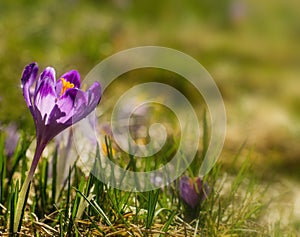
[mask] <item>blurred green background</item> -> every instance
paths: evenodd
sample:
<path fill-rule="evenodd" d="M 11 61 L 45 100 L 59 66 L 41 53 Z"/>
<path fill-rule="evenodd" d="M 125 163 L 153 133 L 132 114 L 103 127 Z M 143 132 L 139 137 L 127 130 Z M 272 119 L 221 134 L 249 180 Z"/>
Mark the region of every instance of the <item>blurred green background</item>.
<path fill-rule="evenodd" d="M 277 168 L 294 176 L 300 176 L 297 171 L 300 164 L 300 102 L 300 51 L 299 47 L 300 37 L 300 2 L 296 0 L 261 1 L 255 0 L 221 0 L 157 1 L 118 0 L 110 1 L 49 0 L 41 1 L 26 0 L 17 1 L 1 0 L 0 5 L 0 76 L 0 120 L 2 124 L 14 121 L 22 128 L 33 128 L 32 119 L 24 101 L 20 87 L 20 76 L 25 65 L 33 61 L 39 62 L 40 69 L 50 65 L 56 68 L 58 76 L 69 69 L 77 69 L 83 77 L 101 60 L 121 50 L 144 45 L 155 45 L 169 47 L 182 51 L 197 59 L 212 75 L 219 87 L 224 98 L 228 119 L 227 137 L 223 156 L 223 160 L 234 155 L 245 140 L 247 148 L 256 150 L 253 157 L 259 164 Z"/>

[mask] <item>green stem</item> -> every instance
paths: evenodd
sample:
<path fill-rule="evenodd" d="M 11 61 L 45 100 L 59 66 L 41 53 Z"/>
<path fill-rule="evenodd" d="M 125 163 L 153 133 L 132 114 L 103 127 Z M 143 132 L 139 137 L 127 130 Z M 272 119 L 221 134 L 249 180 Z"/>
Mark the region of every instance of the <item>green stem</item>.
<path fill-rule="evenodd" d="M 34 175 L 34 173 L 38 164 L 39 160 L 46 145 L 46 143 L 41 143 L 37 142 L 37 144 L 34 156 L 28 175 L 25 180 L 20 191 L 17 203 L 14 221 L 14 226 L 13 230 L 15 234 L 17 232 L 20 225 L 23 209 L 23 208 L 27 201 L 26 194 L 27 192 Z"/>

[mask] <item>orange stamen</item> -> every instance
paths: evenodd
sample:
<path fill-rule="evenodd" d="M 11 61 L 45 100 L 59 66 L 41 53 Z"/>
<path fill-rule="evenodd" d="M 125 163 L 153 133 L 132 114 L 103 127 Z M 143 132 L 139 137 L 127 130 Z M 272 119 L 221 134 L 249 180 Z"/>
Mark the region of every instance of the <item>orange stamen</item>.
<path fill-rule="evenodd" d="M 74 88 L 74 84 L 69 82 L 70 81 L 67 81 L 63 78 L 61 78 L 62 83 L 62 87 L 60 95 L 61 97 L 65 92 L 66 90 L 70 88 Z"/>

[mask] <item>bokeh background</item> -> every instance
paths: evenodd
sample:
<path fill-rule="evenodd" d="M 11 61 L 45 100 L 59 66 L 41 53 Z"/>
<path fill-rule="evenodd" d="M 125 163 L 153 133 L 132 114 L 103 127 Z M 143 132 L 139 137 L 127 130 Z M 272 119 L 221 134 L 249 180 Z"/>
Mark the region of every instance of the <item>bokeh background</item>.
<path fill-rule="evenodd" d="M 13 122 L 30 133 L 33 129 L 32 118 L 25 104 L 20 87 L 20 76 L 25 65 L 33 61 L 38 62 L 41 68 L 51 65 L 56 68 L 58 76 L 69 69 L 77 69 L 83 77 L 101 60 L 121 50 L 137 46 L 154 45 L 169 47 L 179 50 L 197 59 L 210 73 L 215 80 L 224 98 L 228 119 L 227 137 L 222 158 L 225 163 L 235 156 L 241 146 L 245 144 L 244 151 L 253 150 L 251 157 L 259 168 L 263 167 L 266 172 L 283 175 L 297 180 L 300 176 L 300 78 L 300 51 L 299 47 L 300 37 L 300 2 L 296 0 L 263 1 L 259 0 L 192 0 L 183 2 L 170 0 L 160 1 L 115 0 L 111 1 L 49 0 L 40 1 L 28 0 L 13 1 L 1 0 L 0 5 L 0 120 L 2 125 Z"/>

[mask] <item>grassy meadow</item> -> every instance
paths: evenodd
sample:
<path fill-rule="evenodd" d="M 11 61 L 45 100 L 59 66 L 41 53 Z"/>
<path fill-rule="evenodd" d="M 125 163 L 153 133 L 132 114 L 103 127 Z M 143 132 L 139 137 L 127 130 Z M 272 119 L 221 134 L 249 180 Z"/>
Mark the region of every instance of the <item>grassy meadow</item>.
<path fill-rule="evenodd" d="M 95 1 L 66 0 L 58 1 L 15 1 L 1 0 L 0 5 L 0 133 L 0 168 L 1 172 L 0 195 L 0 233 L 4 236 L 12 236 L 16 205 L 20 188 L 26 177 L 33 156 L 35 143 L 35 130 L 33 120 L 22 95 L 20 78 L 25 65 L 37 61 L 41 70 L 49 65 L 55 67 L 58 76 L 71 69 L 79 70 L 82 80 L 96 64 L 115 53 L 132 47 L 154 45 L 172 48 L 187 54 L 194 58 L 204 66 L 215 81 L 223 97 L 227 116 L 227 130 L 225 143 L 221 154 L 216 164 L 208 174 L 201 178 L 203 197 L 193 208 L 182 198 L 179 179 L 162 188 L 146 192 L 122 191 L 98 180 L 93 173 L 87 172 L 73 153 L 66 154 L 66 138 L 57 138 L 48 145 L 40 161 L 28 195 L 27 205 L 22 212 L 22 222 L 18 232 L 20 236 L 273 236 L 300 236 L 300 175 L 298 167 L 300 163 L 300 83 L 299 79 L 300 3 L 295 0 L 286 1 L 230 0 L 219 1 L 193 0 L 182 3 L 174 1 L 139 1 L 129 0 Z M 191 166 L 184 174 L 196 178 L 199 172 L 197 164 L 202 161 L 208 144 L 211 124 L 203 101 L 192 86 L 182 81 L 178 75 L 163 70 L 146 68 L 133 71 L 120 76 L 104 93 L 96 112 L 100 114 L 99 122 L 107 120 L 119 96 L 133 86 L 143 82 L 155 81 L 168 84 L 182 92 L 191 102 L 196 111 L 202 131 L 199 149 Z M 120 150 L 111 136 L 102 131 L 102 142 L 93 155 L 93 164 L 103 172 L 108 170 L 100 166 L 101 155 L 129 170 L 140 171 L 155 169 L 168 161 L 178 146 L 178 124 L 172 112 L 156 106 L 143 115 L 148 119 L 142 121 L 146 127 L 157 120 L 167 124 L 168 138 L 163 150 L 149 159 L 140 160 Z"/>

